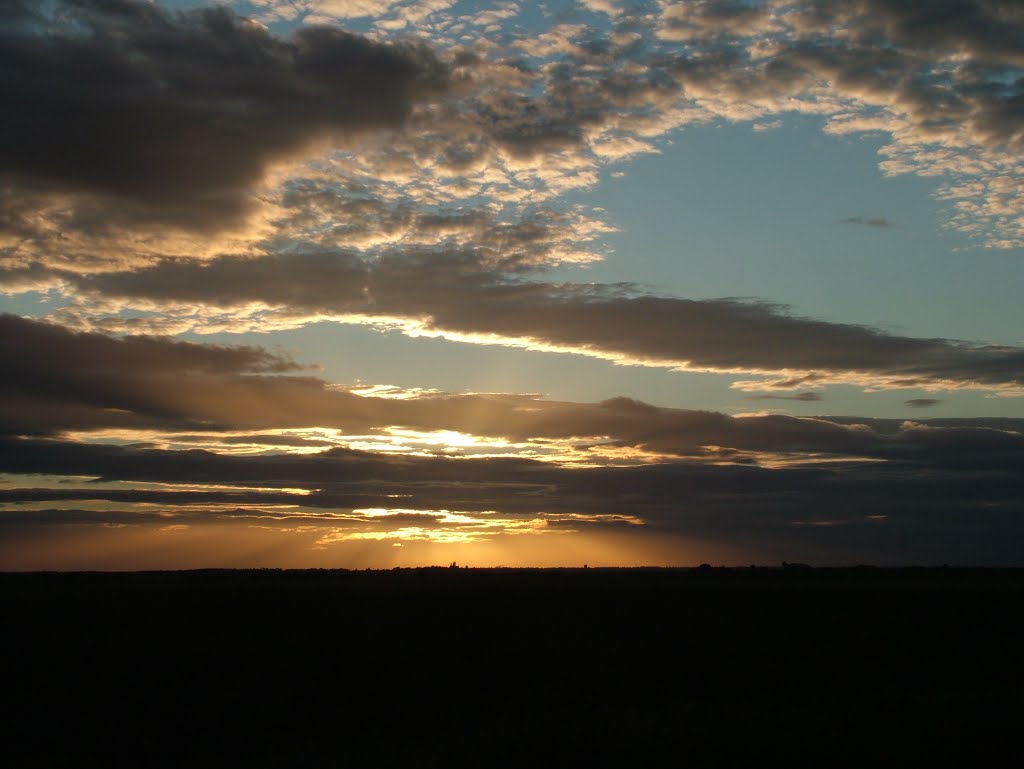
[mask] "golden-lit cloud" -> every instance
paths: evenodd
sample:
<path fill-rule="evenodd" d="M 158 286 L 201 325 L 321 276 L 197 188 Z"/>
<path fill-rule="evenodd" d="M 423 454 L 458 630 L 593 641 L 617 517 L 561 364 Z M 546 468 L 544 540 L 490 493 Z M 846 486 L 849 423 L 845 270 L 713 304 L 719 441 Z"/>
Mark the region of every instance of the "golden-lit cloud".
<path fill-rule="evenodd" d="M 695 457 L 707 446 L 724 446 L 743 451 L 777 451 L 793 449 L 860 456 L 887 451 L 887 439 L 869 427 L 845 424 L 832 419 L 801 419 L 780 415 L 730 417 L 720 413 L 656 407 L 624 396 L 597 403 L 550 402 L 535 395 L 488 393 L 424 393 L 396 399 L 389 390 L 340 387 L 302 373 L 289 358 L 255 347 L 230 347 L 143 337 L 117 339 L 94 333 L 72 333 L 60 327 L 10 316 L 0 316 L 0 353 L 8 363 L 8 376 L 0 385 L 0 425 L 7 434 L 74 436 L 83 441 L 100 434 L 123 443 L 144 443 L 178 449 L 199 445 L 231 453 L 316 452 L 339 447 L 394 454 L 506 457 L 517 456 L 563 462 L 642 462 L 648 451 Z M 821 382 L 818 378 L 794 377 L 774 384 L 780 394 Z M 895 348 L 907 357 L 915 348 L 901 341 Z M 944 365 L 949 365 L 956 348 L 945 353 Z"/>

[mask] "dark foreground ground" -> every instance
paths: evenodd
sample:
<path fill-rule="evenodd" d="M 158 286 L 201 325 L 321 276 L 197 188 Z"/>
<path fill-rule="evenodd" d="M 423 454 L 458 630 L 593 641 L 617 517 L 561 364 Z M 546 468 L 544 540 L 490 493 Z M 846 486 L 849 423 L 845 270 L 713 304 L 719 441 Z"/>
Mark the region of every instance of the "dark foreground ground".
<path fill-rule="evenodd" d="M 1024 766 L 1024 571 L 947 569 L 789 569 L 502 570 L 425 569 L 372 572 L 271 570 L 117 574 L 0 574 L 0 607 L 4 639 L 1 737 L 5 765 L 254 766 L 432 766 L 459 762 L 482 766 L 767 766 Z"/>

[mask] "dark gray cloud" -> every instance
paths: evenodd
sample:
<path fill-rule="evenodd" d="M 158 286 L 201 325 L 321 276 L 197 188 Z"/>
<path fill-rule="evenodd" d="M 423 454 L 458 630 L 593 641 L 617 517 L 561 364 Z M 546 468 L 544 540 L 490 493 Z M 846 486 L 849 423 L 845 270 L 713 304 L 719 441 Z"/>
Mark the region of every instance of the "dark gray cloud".
<path fill-rule="evenodd" d="M 899 46 L 923 53 L 945 52 L 966 54 L 987 63 L 1009 66 L 1024 66 L 1024 54 L 1020 46 L 1020 33 L 1024 25 L 1024 13 L 1019 4 L 1001 2 L 997 0 L 940 0 L 926 4 L 917 3 L 912 0 L 859 0 L 852 2 L 827 0 L 808 4 L 807 14 L 834 25 L 837 19 L 857 21 L 850 31 L 855 40 L 864 43 L 877 43 L 881 35 Z"/>
<path fill-rule="evenodd" d="M 132 371 L 178 375 L 192 373 L 280 373 L 301 368 L 287 357 L 254 346 L 199 344 L 158 337 L 135 337 L 115 338 L 93 333 L 74 332 L 62 327 L 40 321 L 9 314 L 0 314 L 0 357 L 9 370 L 38 371 L 68 376 L 77 371 L 108 371 L 121 374 Z"/>
<path fill-rule="evenodd" d="M 923 139 L 961 130 L 981 144 L 1013 150 L 1020 147 L 1020 82 L 1005 76 L 1024 67 L 1019 41 L 1024 30 L 1024 14 L 1010 4 L 980 0 L 947 0 L 925 4 L 909 2 L 826 0 L 794 4 L 782 13 L 764 4 L 707 3 L 679 4 L 665 19 L 687 24 L 692 33 L 686 37 L 688 44 L 707 47 L 713 56 L 681 57 L 676 66 L 685 84 L 698 89 L 715 83 L 734 97 L 801 97 L 825 76 L 830 79 L 835 95 L 858 98 L 880 107 L 889 98 Z M 747 40 L 769 33 L 779 45 L 768 56 L 755 56 L 734 42 L 723 43 L 722 32 Z M 706 12 L 710 7 L 720 11 L 714 15 Z"/>
<path fill-rule="evenodd" d="M 746 396 L 746 400 L 753 400 L 757 401 L 766 400 L 784 400 L 804 402 L 816 402 L 822 400 L 822 396 L 818 393 L 811 391 L 806 391 L 790 395 L 780 394 L 759 394 Z"/>
<path fill-rule="evenodd" d="M 111 297 L 234 306 L 256 301 L 277 305 L 296 316 L 353 314 L 415 320 L 422 330 L 455 335 L 475 335 L 493 341 L 524 340 L 533 345 L 634 362 L 708 370 L 765 373 L 804 371 L 826 379 L 913 388 L 937 383 L 988 388 L 1024 386 L 1024 351 L 1020 348 L 897 336 L 864 326 L 832 323 L 794 316 L 775 304 L 730 299 L 694 300 L 649 295 L 630 284 L 605 285 L 538 282 L 512 279 L 502 272 L 490 270 L 474 251 L 404 251 L 386 254 L 371 262 L 347 252 L 287 253 L 256 259 L 223 258 L 209 263 L 165 262 L 144 270 L 70 277 L 82 289 Z"/>
<path fill-rule="evenodd" d="M 28 433 L 103 426 L 160 426 L 171 429 L 188 425 L 193 420 L 204 425 L 211 412 L 199 404 L 217 397 L 217 389 L 205 390 L 204 386 L 232 379 L 244 383 L 249 375 L 256 382 L 275 379 L 259 375 L 293 372 L 300 368 L 291 360 L 257 347 L 204 345 L 153 337 L 133 337 L 118 339 L 94 333 L 73 333 L 64 328 L 11 315 L 0 315 L 0 356 L 6 373 L 1 382 L 0 424 L 3 429 Z M 285 377 L 299 384 L 303 378 Z"/>
<path fill-rule="evenodd" d="M 850 477 L 865 485 L 857 497 L 871 497 L 894 476 L 915 487 L 937 486 L 948 492 L 962 482 L 956 476 L 989 478 L 984 491 L 959 486 L 958 498 L 1009 494 L 1020 474 L 1019 466 L 997 472 L 970 464 L 947 466 L 945 475 L 922 474 L 918 461 L 895 460 L 885 465 L 857 462 L 817 468 L 772 469 L 738 465 L 712 465 L 672 461 L 637 467 L 571 468 L 525 459 L 460 459 L 441 457 L 395 456 L 340 449 L 309 455 L 230 456 L 204 451 L 173 451 L 57 441 L 2 438 L 4 449 L 19 448 L 3 457 L 3 468 L 6 472 L 93 475 L 102 479 L 178 483 L 242 484 L 269 487 L 284 484 L 314 491 L 300 500 L 305 507 L 338 507 L 357 493 L 359 502 L 374 501 L 380 506 L 405 508 L 489 510 L 488 503 L 503 511 L 531 512 L 539 508 L 570 511 L 586 498 L 582 511 L 611 512 L 630 497 L 649 506 L 648 517 L 660 507 L 677 509 L 697 492 L 717 498 L 731 493 L 776 496 L 817 488 L 822 492 Z M 27 501 L 66 499 L 148 500 L 169 503 L 175 495 L 182 503 L 196 501 L 195 493 L 206 493 L 210 502 L 224 501 L 269 503 L 295 497 L 273 491 L 144 491 L 68 487 L 57 492 L 50 489 L 10 490 L 4 499 Z M 997 441 L 975 440 L 970 448 L 995 449 Z M 946 448 L 951 454 L 959 436 L 953 435 Z M 1020 458 L 1020 441 L 1013 450 Z"/>
<path fill-rule="evenodd" d="M 148 505 L 186 505 L 200 503 L 207 505 L 223 504 L 252 505 L 295 504 L 296 495 L 272 490 L 228 490 L 211 488 L 202 490 L 183 490 L 103 489 L 68 486 L 63 488 L 44 488 L 22 487 L 14 489 L 0 489 L 0 504 L 63 501 L 106 501 L 124 503 L 144 503 Z M 160 522 L 160 512 L 154 512 L 154 522 Z"/>
<path fill-rule="evenodd" d="M 917 398 L 913 399 L 909 399 L 905 401 L 905 405 L 915 408 L 928 408 L 939 404 L 943 401 L 939 399 L 929 398 Z"/>
<path fill-rule="evenodd" d="M 286 157 L 316 138 L 402 124 L 413 102 L 444 87 L 444 69 L 426 48 L 412 44 L 386 45 L 330 27 L 306 27 L 283 39 L 219 6 L 181 13 L 139 0 L 61 0 L 48 16 L 5 2 L 5 11 L 15 19 L 0 30 L 0 103 L 6 116 L 0 124 L 0 174 L 26 190 L 68 192 L 113 198 L 97 226 L 130 217 L 217 229 L 246 210 L 249 190 L 261 179 L 269 163 Z"/>
<path fill-rule="evenodd" d="M 255 348 L 228 348 L 147 338 L 111 339 L 94 334 L 77 334 L 45 324 L 7 316 L 0 318 L 7 374 L 0 384 L 0 426 L 9 434 L 43 435 L 78 429 L 133 428 L 160 431 L 161 440 L 187 444 L 183 430 L 209 434 L 206 444 L 261 443 L 260 434 L 218 435 L 216 431 L 329 427 L 364 436 L 392 426 L 425 432 L 449 430 L 528 443 L 562 442 L 585 452 L 588 445 L 643 449 L 672 457 L 688 457 L 696 461 L 786 462 L 804 455 L 861 458 L 917 464 L 923 467 L 1009 468 L 1022 459 L 1024 424 L 1021 420 L 951 420 L 917 423 L 872 419 L 803 418 L 781 415 L 734 417 L 715 412 L 662 408 L 623 397 L 596 403 L 544 401 L 531 396 L 446 394 L 400 400 L 363 396 L 331 387 L 318 378 L 289 375 L 295 364 Z M 28 443 L 10 442 L 6 469 L 12 472 L 44 472 L 18 463 L 15 455 L 26 457 Z M 266 444 L 317 448 L 315 436 L 271 436 Z M 210 452 L 196 452 L 196 478 L 209 478 L 202 466 L 223 462 Z M 129 463 L 147 455 L 141 447 L 138 452 L 118 453 L 118 463 Z M 364 462 L 391 462 L 371 455 L 359 455 Z M 153 356 L 160 358 L 149 371 L 142 370 Z M 81 472 L 99 475 L 107 473 L 95 467 Z M 65 371 L 62 360 L 75 364 Z"/>
<path fill-rule="evenodd" d="M 879 228 L 891 228 L 896 226 L 893 222 L 883 217 L 869 217 L 857 216 L 855 217 L 850 217 L 840 220 L 842 223 L 855 224 L 859 224 L 870 227 Z"/>
<path fill-rule="evenodd" d="M 309 489 L 300 509 L 270 508 L 276 493 L 211 491 L 205 507 L 194 492 L 127 492 L 70 487 L 60 492 L 38 489 L 11 490 L 4 494 L 0 522 L 8 531 L 71 524 L 168 525 L 250 520 L 265 525 L 376 529 L 412 524 L 442 526 L 440 510 L 462 510 L 477 525 L 492 519 L 497 508 L 504 519 L 544 516 L 556 527 L 616 527 L 625 509 L 650 533 L 681 535 L 762 554 L 802 550 L 814 562 L 1024 563 L 1022 542 L 1024 511 L 1020 497 L 1022 446 L 1017 440 L 1013 460 L 1000 467 L 965 464 L 923 465 L 913 457 L 881 463 L 852 462 L 809 468 L 768 469 L 760 467 L 669 462 L 639 467 L 569 468 L 527 460 L 465 459 L 384 456 L 337 449 L 311 456 L 228 457 L 206 452 L 177 452 L 50 441 L 1 439 L 0 461 L 6 471 L 60 473 L 194 485 L 199 476 L 206 483 L 270 486 L 283 483 Z M 964 440 L 964 434 L 953 430 L 941 452 L 950 458 L 977 450 L 997 450 L 1001 438 L 979 431 Z M 84 500 L 159 501 L 163 512 L 75 508 L 74 502 Z M 394 520 L 344 519 L 355 506 L 391 508 L 397 504 L 403 509 Z M 18 506 L 17 502 L 53 503 L 40 511 Z"/>
<path fill-rule="evenodd" d="M 497 532 L 523 518 L 554 529 L 613 529 L 626 525 L 624 513 L 650 533 L 708 539 L 756 553 L 800 552 L 803 560 L 1020 562 L 1021 470 L 1024 465 L 1024 420 L 959 419 L 903 423 L 898 420 L 802 419 L 781 415 L 734 418 L 720 413 L 661 408 L 623 397 L 591 404 L 540 401 L 528 396 L 442 395 L 394 401 L 330 389 L 321 380 L 291 376 L 293 363 L 265 351 L 144 338 L 111 339 L 8 316 L 0 317 L 6 374 L 0 386 L 4 428 L 37 435 L 72 428 L 140 426 L 163 431 L 161 440 L 187 440 L 165 430 L 260 424 L 271 427 L 315 425 L 367 431 L 393 424 L 423 430 L 448 429 L 542 443 L 597 435 L 600 445 L 642 449 L 661 455 L 641 466 L 572 467 L 520 458 L 468 458 L 383 454 L 336 447 L 314 454 L 227 455 L 213 451 L 81 443 L 69 440 L 0 436 L 0 470 L 23 480 L 0 491 L 0 525 L 14 536 L 64 525 L 157 527 L 248 522 L 258 526 L 375 535 L 403 526 Z M 57 489 L 23 482 L 33 474 L 71 477 Z M 262 442 L 263 433 L 224 436 L 208 433 L 215 443 Z M 270 434 L 270 443 L 314 449 L 308 440 Z M 80 482 L 82 477 L 114 482 L 158 483 L 157 489 Z M 397 508 L 399 513 L 381 518 L 356 510 Z M 458 511 L 469 520 L 451 521 L 443 511 Z"/>

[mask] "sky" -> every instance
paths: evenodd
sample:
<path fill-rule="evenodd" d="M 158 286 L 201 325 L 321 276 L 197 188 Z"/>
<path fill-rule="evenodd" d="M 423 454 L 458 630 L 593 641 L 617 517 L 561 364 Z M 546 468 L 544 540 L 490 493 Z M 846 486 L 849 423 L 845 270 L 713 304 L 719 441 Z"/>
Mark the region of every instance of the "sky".
<path fill-rule="evenodd" d="M 187 0 L 0 0 L 0 539 L 0 570 L 268 567 L 771 565 L 1024 565 L 1024 106 L 1024 7 L 1009 2 L 869 0 L 464 2 L 459 0 L 257 0 L 215 5 Z"/>

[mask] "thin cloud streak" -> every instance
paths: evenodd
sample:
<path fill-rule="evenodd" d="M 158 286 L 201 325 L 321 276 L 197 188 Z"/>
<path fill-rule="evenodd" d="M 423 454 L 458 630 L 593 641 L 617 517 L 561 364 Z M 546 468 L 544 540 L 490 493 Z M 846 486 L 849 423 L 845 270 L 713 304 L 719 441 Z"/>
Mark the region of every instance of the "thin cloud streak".
<path fill-rule="evenodd" d="M 806 391 L 791 395 L 779 394 L 761 394 L 745 396 L 745 399 L 758 401 L 767 400 L 784 400 L 802 402 L 815 402 L 823 400 L 823 397 L 818 393 L 811 391 Z"/>
<path fill-rule="evenodd" d="M 857 224 L 874 228 L 893 228 L 897 226 L 894 223 L 883 217 L 869 217 L 858 216 L 854 217 L 850 217 L 840 220 L 840 223 L 853 224 Z"/>

